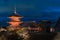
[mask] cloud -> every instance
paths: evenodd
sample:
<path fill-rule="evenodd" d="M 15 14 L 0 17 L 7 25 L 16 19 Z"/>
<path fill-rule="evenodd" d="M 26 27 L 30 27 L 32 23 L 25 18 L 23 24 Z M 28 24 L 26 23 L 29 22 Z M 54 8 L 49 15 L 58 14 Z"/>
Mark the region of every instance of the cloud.
<path fill-rule="evenodd" d="M 6 12 L 10 12 L 11 10 L 11 8 L 7 7 L 0 7 L 0 13 L 4 12 L 2 13 Z"/>
<path fill-rule="evenodd" d="M 31 5 L 24 4 L 21 4 L 17 5 L 17 8 L 22 9 L 31 9 L 29 8 L 34 9 L 35 7 L 35 5 L 29 4 Z"/>
<path fill-rule="evenodd" d="M 60 0 L 50 0 L 48 1 L 55 2 L 59 2 Z"/>
<path fill-rule="evenodd" d="M 48 8 L 47 8 L 43 11 L 46 12 L 60 12 L 60 7 L 50 7 Z"/>

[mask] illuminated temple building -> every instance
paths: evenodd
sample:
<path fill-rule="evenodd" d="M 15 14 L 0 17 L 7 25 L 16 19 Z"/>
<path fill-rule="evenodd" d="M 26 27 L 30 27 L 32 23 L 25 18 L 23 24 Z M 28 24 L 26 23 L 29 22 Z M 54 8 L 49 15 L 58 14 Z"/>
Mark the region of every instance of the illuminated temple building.
<path fill-rule="evenodd" d="M 13 15 L 12 15 L 7 18 L 10 18 L 10 21 L 8 22 L 10 25 L 9 29 L 12 30 L 20 30 L 21 28 L 20 29 L 20 25 L 22 22 L 21 23 L 20 18 L 22 18 L 22 16 L 20 16 L 16 13 L 16 9 L 15 7 Z"/>

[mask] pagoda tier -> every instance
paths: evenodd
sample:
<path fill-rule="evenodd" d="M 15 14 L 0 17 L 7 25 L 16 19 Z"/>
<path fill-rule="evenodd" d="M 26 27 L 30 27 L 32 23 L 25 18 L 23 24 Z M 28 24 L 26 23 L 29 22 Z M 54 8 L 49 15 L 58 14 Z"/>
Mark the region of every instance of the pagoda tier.
<path fill-rule="evenodd" d="M 16 27 L 14 26 L 18 26 L 23 22 L 8 22 L 10 25 Z"/>
<path fill-rule="evenodd" d="M 22 17 L 15 17 L 13 16 L 8 18 L 12 19 L 9 21 L 20 21 L 20 18 Z"/>

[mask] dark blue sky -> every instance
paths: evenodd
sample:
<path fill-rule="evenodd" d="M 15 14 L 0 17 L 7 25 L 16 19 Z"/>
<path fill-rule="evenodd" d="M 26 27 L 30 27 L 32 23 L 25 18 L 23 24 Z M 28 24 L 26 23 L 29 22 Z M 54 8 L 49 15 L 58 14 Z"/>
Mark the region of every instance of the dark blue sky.
<path fill-rule="evenodd" d="M 16 4 L 16 6 L 18 14 L 23 16 L 27 18 L 27 17 L 31 19 L 26 19 L 27 20 L 31 20 L 32 19 L 33 21 L 36 17 L 38 21 L 39 20 L 44 19 L 53 20 L 57 20 L 60 15 L 60 0 L 0 0 L 0 16 L 3 16 L 1 17 L 5 16 L 6 17 L 12 14 L 14 9 L 14 5 Z"/>

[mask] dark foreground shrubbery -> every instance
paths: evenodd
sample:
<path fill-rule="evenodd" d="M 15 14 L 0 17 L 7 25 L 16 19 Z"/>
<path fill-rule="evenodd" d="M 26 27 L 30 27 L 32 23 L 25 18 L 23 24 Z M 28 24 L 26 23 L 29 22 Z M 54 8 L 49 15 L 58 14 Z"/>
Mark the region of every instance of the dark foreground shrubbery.
<path fill-rule="evenodd" d="M 24 38 L 22 38 L 14 32 L 0 32 L 0 40 L 22 40 Z"/>
<path fill-rule="evenodd" d="M 15 31 L 7 32 L 9 31 L 5 32 L 1 31 L 3 32 L 0 32 L 0 40 L 23 40 L 25 38 L 20 37 Z M 56 33 L 41 33 L 37 34 L 39 33 L 35 34 L 36 33 L 33 34 L 32 32 L 30 39 L 28 40 L 53 40 L 56 35 Z"/>

